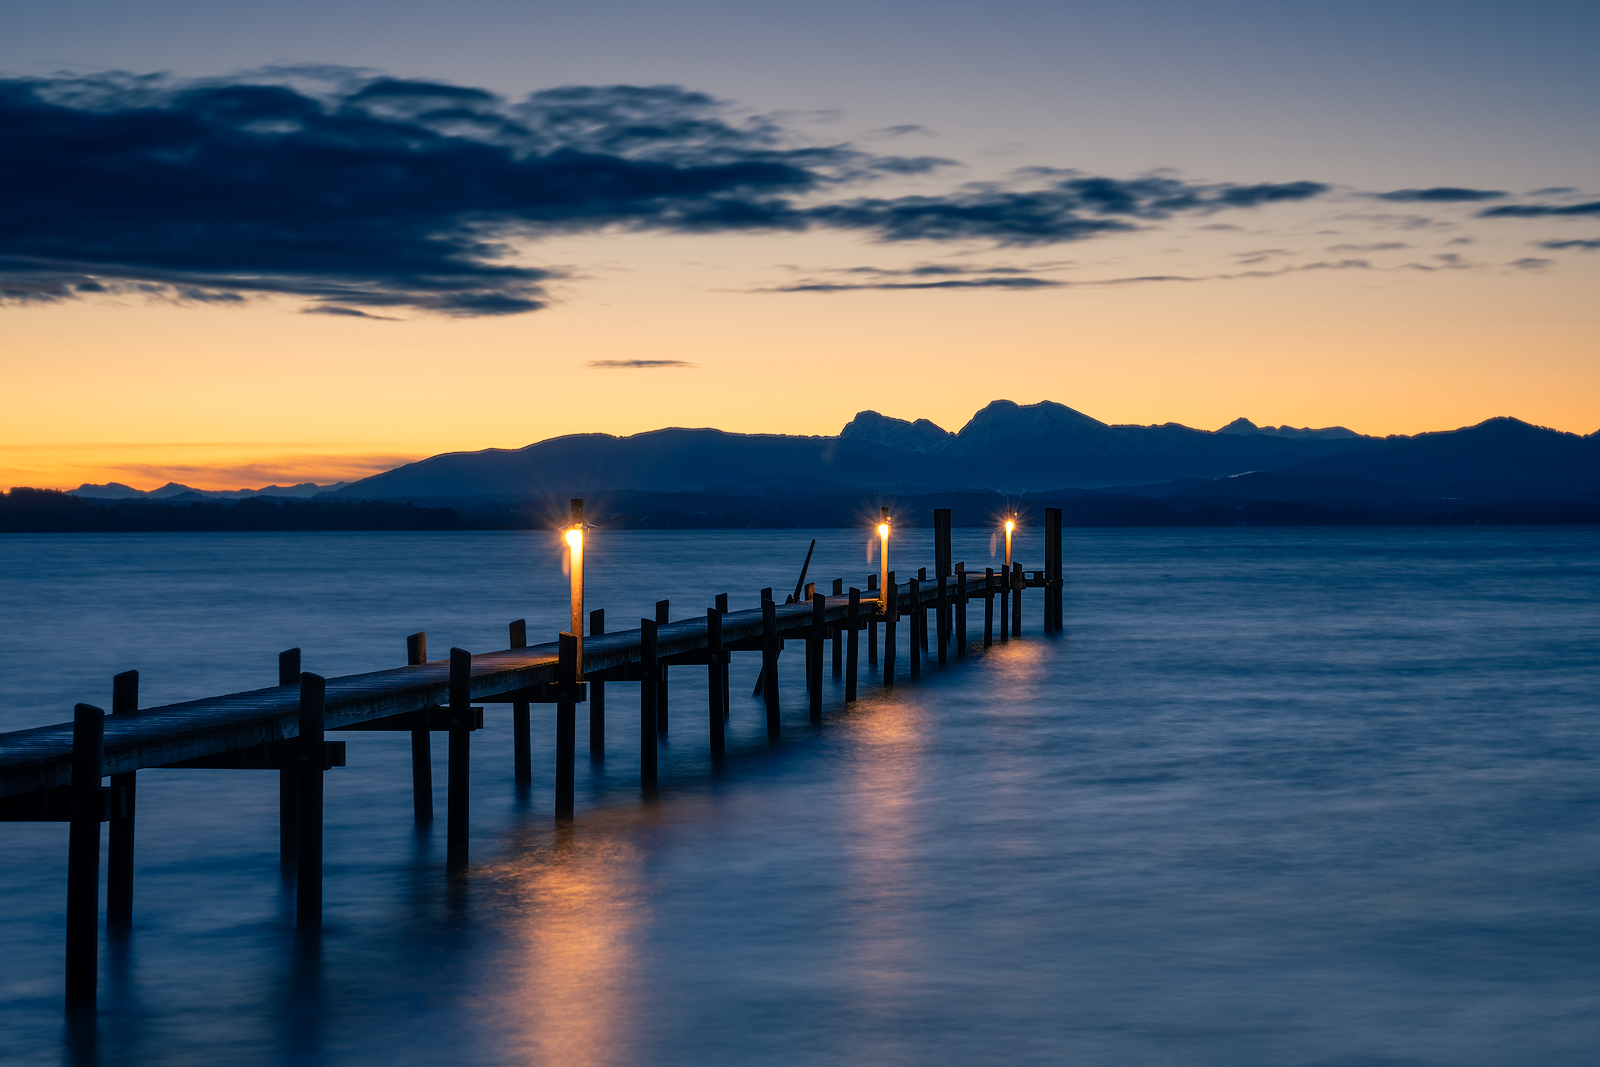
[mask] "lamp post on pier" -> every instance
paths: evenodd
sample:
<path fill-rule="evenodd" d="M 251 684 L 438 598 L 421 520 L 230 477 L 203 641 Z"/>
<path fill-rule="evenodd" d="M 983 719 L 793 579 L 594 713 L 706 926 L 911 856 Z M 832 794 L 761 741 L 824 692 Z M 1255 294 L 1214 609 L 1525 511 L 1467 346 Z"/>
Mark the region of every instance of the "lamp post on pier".
<path fill-rule="evenodd" d="M 880 507 L 880 521 L 876 529 L 880 539 L 880 578 L 879 583 L 880 599 L 885 617 L 889 614 L 888 585 L 888 550 L 891 525 L 889 507 Z"/>
<path fill-rule="evenodd" d="M 573 498 L 571 502 L 571 522 L 564 535 L 570 556 L 570 630 L 576 642 L 576 677 L 581 679 L 583 675 L 584 596 L 583 579 L 583 553 L 584 531 L 583 502 L 582 498 Z"/>

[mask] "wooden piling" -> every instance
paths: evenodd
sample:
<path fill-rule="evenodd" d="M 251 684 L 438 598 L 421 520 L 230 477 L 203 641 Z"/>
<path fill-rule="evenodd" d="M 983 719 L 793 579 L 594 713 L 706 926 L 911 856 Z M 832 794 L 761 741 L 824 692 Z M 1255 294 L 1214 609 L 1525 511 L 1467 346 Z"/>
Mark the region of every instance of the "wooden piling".
<path fill-rule="evenodd" d="M 514 785 L 520 793 L 531 789 L 532 778 L 530 704 L 523 702 L 514 702 L 513 708 Z M 527 646 L 525 620 L 516 620 L 510 624 L 509 648 L 523 648 Z"/>
<path fill-rule="evenodd" d="M 572 820 L 575 801 L 575 767 L 576 703 L 571 697 L 575 694 L 578 677 L 577 665 L 578 637 L 570 632 L 561 632 L 558 638 L 558 685 L 566 687 L 565 699 L 557 701 L 556 732 L 556 784 L 555 813 L 557 820 Z"/>
<path fill-rule="evenodd" d="M 720 682 L 722 690 L 721 706 L 724 720 L 728 719 L 730 707 L 730 663 L 731 657 L 725 654 L 720 665 Z M 720 615 L 727 615 L 729 608 L 727 593 L 720 593 L 715 597 L 715 607 Z"/>
<path fill-rule="evenodd" d="M 993 646 L 994 629 L 993 625 L 994 619 L 995 575 L 993 567 L 986 567 L 984 594 L 984 626 L 983 647 L 987 649 Z"/>
<path fill-rule="evenodd" d="M 1061 609 L 1063 580 L 1062 567 L 1062 508 L 1046 508 L 1045 513 L 1045 558 L 1046 564 L 1044 605 L 1045 625 L 1047 632 L 1059 632 L 1063 625 Z"/>
<path fill-rule="evenodd" d="M 411 730 L 411 750 L 414 805 L 414 819 L 419 825 L 432 823 L 434 814 L 433 803 L 431 746 L 431 732 L 425 727 Z M 407 665 L 420 665 L 427 662 L 426 639 L 425 631 L 407 636 Z"/>
<path fill-rule="evenodd" d="M 597 680 L 588 683 L 589 719 L 589 746 L 591 759 L 603 759 L 605 752 L 605 682 Z M 591 636 L 601 636 L 605 634 L 605 609 L 595 609 L 589 613 L 589 632 Z"/>
<path fill-rule="evenodd" d="M 948 584 L 950 579 L 942 573 L 938 578 L 938 589 L 936 613 L 937 641 L 937 661 L 941 666 L 946 664 L 948 658 L 950 601 Z"/>
<path fill-rule="evenodd" d="M 809 686 L 809 715 L 812 722 L 822 721 L 822 684 L 825 634 L 827 626 L 826 617 L 827 596 L 821 593 L 813 593 L 811 632 L 807 640 L 808 646 L 813 649 L 812 662 L 812 673 Z"/>
<path fill-rule="evenodd" d="M 954 610 L 955 614 L 955 634 L 956 654 L 958 659 L 966 659 L 968 638 L 967 631 L 967 612 L 968 596 L 965 566 L 964 562 L 956 564 L 956 593 Z"/>
<path fill-rule="evenodd" d="M 299 744 L 303 751 L 298 760 L 298 827 L 296 921 L 297 929 L 309 933 L 320 932 L 322 921 L 323 805 L 323 774 L 325 757 L 322 750 L 325 721 L 325 678 L 311 673 L 302 673 L 300 677 Z"/>
<path fill-rule="evenodd" d="M 777 633 L 776 606 L 770 596 L 770 590 L 765 590 L 762 605 L 764 639 L 762 653 L 763 662 L 762 673 L 768 737 L 774 741 L 781 735 L 780 702 L 777 667 L 783 639 Z"/>
<path fill-rule="evenodd" d="M 1022 629 L 1022 596 L 1025 583 L 1022 568 L 1020 562 L 1014 562 L 1012 573 L 1012 615 L 1011 632 L 1013 636 L 1020 638 Z"/>
<path fill-rule="evenodd" d="M 657 732 L 663 736 L 668 733 L 669 700 L 668 695 L 668 666 L 662 663 L 658 668 L 658 677 L 656 689 L 657 705 Z M 655 606 L 657 626 L 669 625 L 669 600 L 661 600 Z"/>
<path fill-rule="evenodd" d="M 831 639 L 831 673 L 835 679 L 840 678 L 842 673 L 842 642 L 843 632 L 840 627 L 836 626 L 832 628 Z M 838 596 L 843 595 L 844 591 L 842 578 L 833 580 L 832 596 Z"/>
<path fill-rule="evenodd" d="M 470 694 L 471 653 L 463 649 L 451 648 L 450 656 L 449 694 L 450 698 L 451 726 L 448 735 L 447 787 L 447 869 L 453 872 L 464 871 L 468 865 L 470 814 L 470 752 L 472 716 Z"/>
<path fill-rule="evenodd" d="M 911 601 L 913 611 L 910 621 L 913 641 L 925 655 L 929 648 L 927 617 L 927 610 L 918 593 L 913 593 Z M 926 568 L 919 568 L 913 588 L 920 591 L 920 583 L 930 580 Z"/>
<path fill-rule="evenodd" d="M 892 688 L 894 684 L 894 673 L 896 653 L 896 637 L 898 613 L 898 585 L 894 571 L 888 573 L 881 595 L 884 608 L 884 641 L 882 671 L 882 680 L 884 688 Z"/>
<path fill-rule="evenodd" d="M 298 856 L 297 841 L 298 816 L 296 807 L 298 798 L 296 782 L 297 772 L 292 768 L 286 767 L 279 770 L 280 836 L 280 865 L 286 873 L 294 869 Z M 279 653 L 279 686 L 298 685 L 301 665 L 301 648 L 292 648 Z"/>
<path fill-rule="evenodd" d="M 999 638 L 1001 642 L 1008 642 L 1010 634 L 1010 606 L 1011 570 L 1007 565 L 997 575 L 998 610 L 1000 626 Z"/>
<path fill-rule="evenodd" d="M 106 918 L 107 931 L 113 933 L 124 933 L 132 926 L 133 874 L 137 771 L 110 776 L 110 786 L 123 790 L 123 802 L 120 817 L 113 817 L 109 827 Z M 113 677 L 112 715 L 132 715 L 138 711 L 138 671 L 126 671 Z"/>
<path fill-rule="evenodd" d="M 647 792 L 653 792 L 658 786 L 658 763 L 656 719 L 657 714 L 655 680 L 658 667 L 658 642 L 657 623 L 652 619 L 641 619 L 640 690 L 640 742 L 641 788 Z"/>
<path fill-rule="evenodd" d="M 879 662 L 878 649 L 878 615 L 887 613 L 880 603 L 880 611 L 873 613 L 868 613 L 866 623 L 868 639 L 867 659 L 869 667 L 877 667 Z M 870 574 L 867 581 L 867 593 L 878 592 L 878 578 L 877 574 Z"/>
<path fill-rule="evenodd" d="M 849 591 L 849 598 L 846 621 L 845 698 L 846 704 L 857 702 L 859 632 L 861 613 L 861 590 L 852 586 Z"/>
<path fill-rule="evenodd" d="M 77 704 L 74 711 L 69 840 L 65 961 L 65 1002 L 70 1009 L 94 1009 L 97 997 L 99 897 L 100 826 L 104 805 L 100 790 L 103 755 L 104 710 L 91 705 Z"/>
<path fill-rule="evenodd" d="M 710 750 L 713 759 L 719 759 L 725 755 L 725 711 L 722 705 L 725 691 L 722 682 L 722 660 L 727 654 L 723 649 L 722 626 L 722 612 L 714 608 L 707 608 L 707 679 Z"/>

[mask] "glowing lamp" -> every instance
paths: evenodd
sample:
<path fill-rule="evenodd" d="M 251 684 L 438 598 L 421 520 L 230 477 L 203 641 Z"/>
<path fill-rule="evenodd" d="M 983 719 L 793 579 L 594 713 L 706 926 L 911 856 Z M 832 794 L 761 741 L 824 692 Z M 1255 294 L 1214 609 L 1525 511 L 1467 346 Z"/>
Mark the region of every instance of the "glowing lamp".
<path fill-rule="evenodd" d="M 584 595 L 583 582 L 583 549 L 584 535 L 583 502 L 581 498 L 571 500 L 571 524 L 564 534 L 570 557 L 570 632 L 575 636 L 576 650 L 576 676 L 581 679 L 583 674 Z"/>
<path fill-rule="evenodd" d="M 885 615 L 889 613 L 888 604 L 888 543 L 891 525 L 888 507 L 882 507 L 880 511 L 880 522 L 877 528 L 880 540 L 880 580 L 879 584 L 880 600 Z"/>

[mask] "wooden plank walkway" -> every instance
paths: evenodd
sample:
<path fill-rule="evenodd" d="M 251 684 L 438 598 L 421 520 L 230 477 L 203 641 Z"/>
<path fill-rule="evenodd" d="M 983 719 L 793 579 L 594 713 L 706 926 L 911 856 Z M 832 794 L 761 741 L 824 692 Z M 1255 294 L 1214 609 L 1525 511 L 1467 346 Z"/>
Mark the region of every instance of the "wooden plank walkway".
<path fill-rule="evenodd" d="M 104 723 L 103 774 L 114 775 L 293 738 L 298 735 L 299 685 L 279 686 L 112 715 Z M 331 730 L 449 703 L 449 659 L 326 680 L 326 727 Z M 0 734 L 0 799 L 69 784 L 71 778 L 72 722 Z M 472 702 L 492 703 L 520 689 L 557 682 L 557 642 L 473 655 L 470 694 Z M 641 662 L 641 629 L 636 629 L 583 638 L 584 677 Z M 708 647 L 708 623 L 703 616 L 659 626 L 658 657 L 664 662 Z M 721 620 L 724 646 L 735 646 L 765 636 L 760 608 L 726 613 Z M 811 630 L 814 609 L 810 603 L 776 605 L 777 637 L 793 639 Z M 915 607 L 932 608 L 940 599 L 937 579 L 921 580 L 914 606 L 907 582 L 897 583 L 897 614 L 907 614 Z M 827 596 L 825 618 L 832 625 L 847 619 L 849 595 Z M 985 574 L 965 574 L 966 594 L 983 594 Z M 864 619 L 880 604 L 877 592 L 860 600 Z M 1044 571 L 1024 572 L 1024 585 L 1044 586 Z M 945 595 L 957 596 L 956 577 L 950 577 Z"/>

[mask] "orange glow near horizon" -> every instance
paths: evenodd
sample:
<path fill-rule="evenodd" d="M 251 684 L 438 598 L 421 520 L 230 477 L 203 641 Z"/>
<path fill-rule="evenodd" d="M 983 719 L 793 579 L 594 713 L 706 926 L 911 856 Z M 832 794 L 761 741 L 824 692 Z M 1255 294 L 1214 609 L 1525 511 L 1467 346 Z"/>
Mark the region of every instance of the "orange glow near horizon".
<path fill-rule="evenodd" d="M 781 293 L 761 291 L 793 276 L 774 262 L 906 264 L 950 253 L 936 248 L 889 249 L 822 234 L 757 239 L 623 235 L 553 239 L 530 250 L 540 262 L 606 264 L 564 290 L 551 310 L 503 318 L 453 319 L 419 314 L 393 323 L 301 314 L 288 299 L 260 297 L 231 308 L 104 298 L 1 309 L 0 375 L 9 403 L 0 435 L 0 484 L 64 488 L 116 480 L 146 491 L 172 481 L 212 490 L 353 479 L 440 452 L 517 447 L 569 433 L 635 434 L 676 424 L 745 432 L 833 435 L 873 396 L 893 396 L 885 416 L 927 419 L 954 431 L 990 400 L 1059 401 L 1107 423 L 1178 423 L 1213 430 L 1243 415 L 1261 425 L 1335 426 L 1375 435 L 1452 429 L 1501 414 L 1581 434 L 1600 429 L 1600 256 L 1570 258 L 1551 271 L 1310 272 L 1271 278 L 1030 291 Z M 1080 275 L 1174 273 L 1169 261 L 1208 264 L 1234 254 L 1244 235 L 1150 233 L 1086 245 Z M 1010 381 L 1028 382 L 1025 394 L 983 382 L 985 361 L 1004 355 Z M 637 358 L 691 364 L 667 369 L 605 369 L 590 365 Z M 749 403 L 751 396 L 784 396 L 781 405 Z M 1508 238 L 1497 256 L 1522 255 Z"/>

